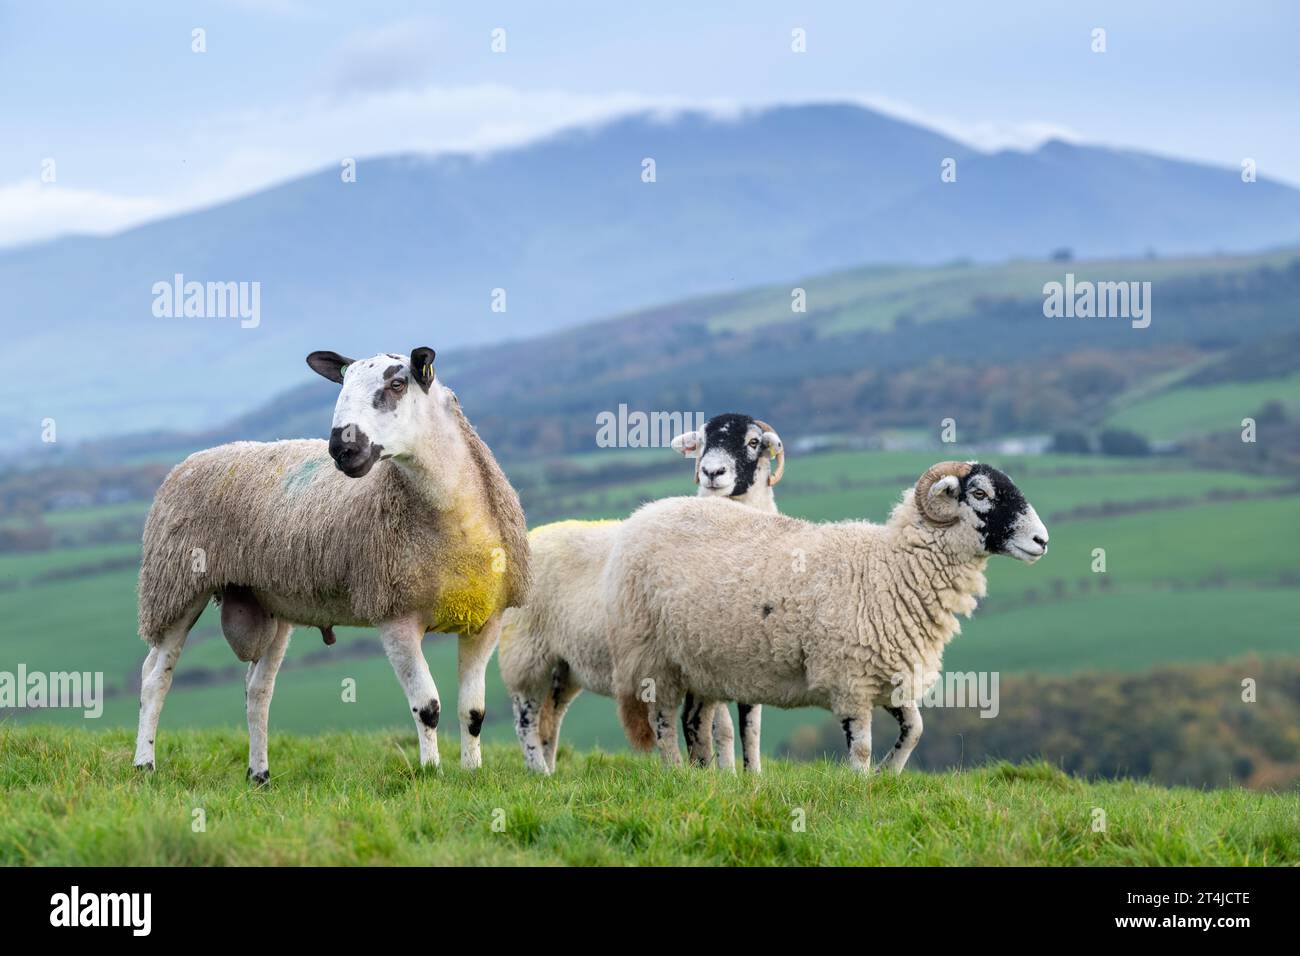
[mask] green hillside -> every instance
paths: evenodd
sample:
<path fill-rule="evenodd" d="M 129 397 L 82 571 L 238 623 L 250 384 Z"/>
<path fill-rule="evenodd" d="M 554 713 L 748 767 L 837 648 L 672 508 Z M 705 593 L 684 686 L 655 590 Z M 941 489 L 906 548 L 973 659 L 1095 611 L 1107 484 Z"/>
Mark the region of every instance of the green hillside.
<path fill-rule="evenodd" d="M 456 391 L 479 432 L 503 460 L 523 466 L 549 457 L 592 452 L 597 415 L 618 408 L 682 412 L 752 410 L 792 435 L 828 434 L 872 438 L 900 428 L 934 439 L 941 419 L 955 416 L 963 440 L 1052 432 L 1064 428 L 1099 429 L 1140 401 L 1156 400 L 1196 370 L 1214 370 L 1200 385 L 1248 382 L 1264 367 L 1273 379 L 1296 373 L 1294 305 L 1300 295 L 1300 250 L 1288 249 L 1259 255 L 1164 259 L 1014 261 L 980 265 L 957 263 L 926 268 L 876 266 L 809 276 L 791 283 L 678 301 L 531 339 L 440 353 L 438 375 Z M 91 444 L 90 458 L 141 465 L 226 440 L 320 435 L 334 400 L 333 390 L 299 365 L 286 369 L 285 390 L 251 412 L 203 435 L 142 435 Z M 1081 281 L 1151 282 L 1152 325 L 1135 330 L 1126 319 L 1050 319 L 1043 315 L 1043 286 L 1071 274 Z M 47 449 L 49 460 L 72 466 L 84 463 L 86 451 Z M 1239 397 L 1228 395 L 1223 420 L 1240 421 L 1235 406 Z M 1221 418 L 1212 411 L 1191 425 L 1217 428 Z M 792 310 L 793 288 L 806 292 L 806 310 Z M 1165 438 L 1163 426 L 1148 437 Z"/>
<path fill-rule="evenodd" d="M 1240 431 L 1242 418 L 1255 416 L 1268 402 L 1279 402 L 1292 416 L 1300 411 L 1300 373 L 1290 376 L 1253 381 L 1171 388 L 1123 409 L 1108 419 L 1107 426 L 1132 430 L 1156 440 L 1172 441 L 1214 431 Z"/>
<path fill-rule="evenodd" d="M 888 330 L 899 320 L 923 322 L 962 318 L 975 300 L 992 297 L 1015 298 L 1041 297 L 1044 283 L 1062 280 L 1066 271 L 1074 274 L 1077 281 L 1169 281 L 1208 273 L 1233 275 L 1262 267 L 1283 268 L 1294 258 L 1290 251 L 1253 256 L 1236 256 L 1068 261 L 1016 260 L 994 266 L 961 262 L 932 267 L 869 267 L 807 278 L 779 286 L 699 300 L 711 306 L 708 330 L 737 332 L 788 320 L 791 314 L 791 287 L 801 287 L 808 293 L 809 312 L 827 320 L 824 333 L 834 335 L 869 328 Z"/>
<path fill-rule="evenodd" d="M 244 778 L 245 739 L 231 731 L 189 731 L 162 738 L 158 771 L 144 775 L 132 769 L 130 735 L 9 726 L 0 730 L 0 863 L 81 866 L 473 864 L 590 865 L 1293 865 L 1300 861 L 1299 796 L 1226 789 L 1206 792 L 1125 782 L 1083 783 L 1046 764 L 1000 765 L 959 773 L 863 778 L 842 764 L 769 762 L 761 778 L 689 770 L 663 771 L 652 758 L 591 753 L 571 755 L 552 779 L 527 775 L 512 748 L 487 747 L 484 769 L 471 774 L 457 768 L 455 747 L 443 746 L 441 773 L 419 771 L 413 738 L 386 733 L 272 737 L 272 784 L 251 790 Z"/>

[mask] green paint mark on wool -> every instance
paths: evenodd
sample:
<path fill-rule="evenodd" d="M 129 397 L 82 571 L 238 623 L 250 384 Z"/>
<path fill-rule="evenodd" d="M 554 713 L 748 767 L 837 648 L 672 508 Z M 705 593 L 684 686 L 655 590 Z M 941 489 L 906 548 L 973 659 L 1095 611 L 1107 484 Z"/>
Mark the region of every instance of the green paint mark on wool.
<path fill-rule="evenodd" d="M 282 490 L 287 493 L 291 493 L 303 490 L 313 481 L 323 463 L 323 458 L 309 458 L 287 474 L 282 481 Z"/>

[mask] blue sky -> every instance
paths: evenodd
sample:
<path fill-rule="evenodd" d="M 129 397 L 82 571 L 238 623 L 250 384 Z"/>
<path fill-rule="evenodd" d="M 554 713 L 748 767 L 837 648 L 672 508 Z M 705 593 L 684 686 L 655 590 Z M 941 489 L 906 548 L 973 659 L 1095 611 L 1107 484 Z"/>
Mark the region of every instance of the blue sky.
<path fill-rule="evenodd" d="M 350 157 L 414 150 L 489 149 L 526 141 L 568 124 L 594 122 L 632 109 L 700 107 L 722 111 L 779 102 L 852 99 L 929 126 L 982 148 L 1031 148 L 1051 135 L 1233 166 L 1255 158 L 1261 175 L 1300 185 L 1300 67 L 1292 45 L 1300 34 L 1300 5 L 1289 3 L 1070 3 L 1035 0 L 1011 3 L 654 3 L 309 3 L 304 0 L 34 4 L 4 1 L 0 8 L 0 247 L 74 231 L 109 232 L 146 219 L 224 200 Z M 790 53 L 791 29 L 807 31 L 807 54 Z M 207 53 L 191 53 L 191 30 L 206 29 Z M 491 30 L 506 29 L 506 53 L 491 52 Z M 1089 49 L 1094 27 L 1106 29 L 1107 52 Z M 56 183 L 41 183 L 42 161 L 55 160 Z"/>

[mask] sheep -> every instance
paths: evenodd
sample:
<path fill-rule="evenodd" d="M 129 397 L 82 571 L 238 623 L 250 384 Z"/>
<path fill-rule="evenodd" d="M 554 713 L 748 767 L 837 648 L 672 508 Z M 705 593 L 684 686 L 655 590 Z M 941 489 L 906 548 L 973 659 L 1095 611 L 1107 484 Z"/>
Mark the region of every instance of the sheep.
<path fill-rule="evenodd" d="M 612 697 L 612 665 L 605 631 L 600 579 L 619 521 L 564 521 L 535 528 L 529 535 L 537 584 L 526 606 L 505 612 L 498 662 L 515 711 L 516 729 L 528 768 L 541 773 L 554 773 L 561 721 L 568 707 L 583 688 Z M 671 447 L 694 461 L 698 494 L 741 503 L 760 511 L 776 513 L 773 489 L 784 471 L 783 443 L 771 426 L 744 415 L 729 414 L 712 417 L 703 428 L 674 437 Z M 691 699 L 683 709 L 683 724 L 697 761 L 708 762 L 709 739 L 700 728 L 712 726 L 720 768 L 734 768 L 734 730 L 725 703 Z M 745 767 L 757 772 L 761 708 L 740 704 Z"/>
<path fill-rule="evenodd" d="M 900 723 L 900 737 L 880 769 L 901 771 L 921 735 L 922 723 L 917 702 L 938 674 L 944 647 L 960 630 L 957 614 L 970 615 L 985 592 L 985 568 L 990 555 L 1004 554 L 1032 564 L 1047 552 L 1048 530 L 1010 478 L 986 464 L 947 461 L 931 466 L 903 496 L 884 525 L 861 521 L 820 524 L 687 498 L 666 499 L 643 506 L 619 527 L 602 583 L 608 607 L 615 666 L 615 688 L 628 737 L 654 736 L 665 764 L 681 763 L 670 715 L 687 691 L 786 707 L 815 706 L 830 709 L 844 728 L 851 766 L 863 772 L 870 770 L 872 706 L 881 704 Z"/>
<path fill-rule="evenodd" d="M 434 378 L 434 350 L 421 347 L 406 355 L 382 354 L 358 362 L 332 352 L 312 352 L 306 361 L 315 372 L 341 385 L 328 441 L 237 442 L 195 453 L 171 470 L 157 493 L 146 521 L 138 589 L 139 631 L 150 647 L 143 668 L 135 766 L 154 769 L 156 727 L 186 636 L 210 599 L 222 602 L 222 627 L 235 654 L 250 663 L 246 681 L 250 779 L 259 784 L 268 781 L 267 722 L 274 682 L 294 625 L 318 626 L 329 643 L 334 625 L 375 626 L 409 703 L 419 738 L 421 764 L 437 767 L 440 699 L 420 645 L 426 631 L 458 633 L 462 767 L 479 768 L 485 668 L 498 639 L 502 611 L 525 602 L 532 576 L 524 515 L 516 493 L 462 411 L 454 393 Z"/>

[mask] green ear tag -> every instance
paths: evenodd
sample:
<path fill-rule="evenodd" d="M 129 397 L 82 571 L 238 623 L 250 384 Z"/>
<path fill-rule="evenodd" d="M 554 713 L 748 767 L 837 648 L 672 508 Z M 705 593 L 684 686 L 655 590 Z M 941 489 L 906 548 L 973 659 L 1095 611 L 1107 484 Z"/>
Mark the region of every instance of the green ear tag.
<path fill-rule="evenodd" d="M 340 377 L 345 376 L 348 369 L 351 365 L 343 365 L 340 369 Z"/>

